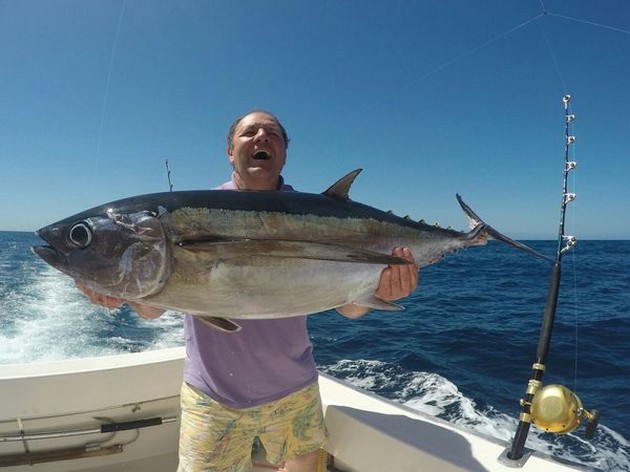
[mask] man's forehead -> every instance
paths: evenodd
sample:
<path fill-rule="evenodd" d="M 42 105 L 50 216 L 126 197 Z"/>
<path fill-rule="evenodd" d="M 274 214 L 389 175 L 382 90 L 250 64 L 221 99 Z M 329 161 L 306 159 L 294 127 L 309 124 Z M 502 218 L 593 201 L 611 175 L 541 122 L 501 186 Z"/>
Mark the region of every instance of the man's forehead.
<path fill-rule="evenodd" d="M 263 113 L 253 113 L 246 116 L 239 122 L 238 127 L 241 128 L 256 126 L 260 126 L 280 128 L 280 127 L 275 118 L 269 114 Z"/>

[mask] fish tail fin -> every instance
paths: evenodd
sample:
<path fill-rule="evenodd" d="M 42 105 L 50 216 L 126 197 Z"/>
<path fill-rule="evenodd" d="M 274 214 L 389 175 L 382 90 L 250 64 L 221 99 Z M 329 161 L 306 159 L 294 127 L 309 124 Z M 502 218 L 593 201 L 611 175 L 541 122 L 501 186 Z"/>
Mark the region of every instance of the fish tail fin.
<path fill-rule="evenodd" d="M 483 221 L 463 200 L 461 196 L 458 194 L 456 195 L 458 202 L 469 219 L 471 227 L 471 231 L 468 236 L 473 240 L 477 239 L 481 242 L 488 238 L 497 240 L 542 259 L 551 262 L 555 261 L 524 244 L 510 238 L 501 233 Z"/>

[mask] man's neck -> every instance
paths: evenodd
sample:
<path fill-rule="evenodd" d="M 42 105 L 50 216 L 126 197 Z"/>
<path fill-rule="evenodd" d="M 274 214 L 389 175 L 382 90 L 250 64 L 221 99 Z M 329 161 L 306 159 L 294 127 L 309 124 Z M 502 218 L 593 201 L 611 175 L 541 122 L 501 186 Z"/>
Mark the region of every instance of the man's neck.
<path fill-rule="evenodd" d="M 232 175 L 232 179 L 236 186 L 240 190 L 256 190 L 261 191 L 280 190 L 282 186 L 284 181 L 282 176 L 278 176 L 275 182 L 271 181 L 267 182 L 253 182 L 250 180 L 246 181 L 242 179 L 240 175 L 233 171 Z"/>

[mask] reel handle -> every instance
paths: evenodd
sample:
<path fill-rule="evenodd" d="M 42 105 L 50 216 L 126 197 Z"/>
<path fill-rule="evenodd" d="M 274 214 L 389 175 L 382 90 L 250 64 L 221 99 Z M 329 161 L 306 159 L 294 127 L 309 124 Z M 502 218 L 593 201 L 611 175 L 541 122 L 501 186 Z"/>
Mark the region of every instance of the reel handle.
<path fill-rule="evenodd" d="M 596 429 L 599 424 L 600 414 L 599 410 L 593 410 L 584 413 L 588 422 L 585 428 L 585 438 L 589 440 L 593 439 Z"/>

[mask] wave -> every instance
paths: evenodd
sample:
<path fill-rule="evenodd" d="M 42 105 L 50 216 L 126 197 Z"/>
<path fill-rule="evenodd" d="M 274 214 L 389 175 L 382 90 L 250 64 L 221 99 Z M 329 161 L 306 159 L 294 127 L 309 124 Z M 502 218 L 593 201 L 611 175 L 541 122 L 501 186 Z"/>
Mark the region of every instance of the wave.
<path fill-rule="evenodd" d="M 79 292 L 70 278 L 61 275 L 53 268 L 42 264 L 34 270 L 21 271 L 23 280 L 4 285 L 0 310 L 0 364 L 52 361 L 74 358 L 103 356 L 183 345 L 183 325 L 181 315 L 174 313 L 167 313 L 158 320 L 152 321 L 143 320 L 134 314 L 126 307 L 114 310 L 97 307 L 85 299 Z"/>

